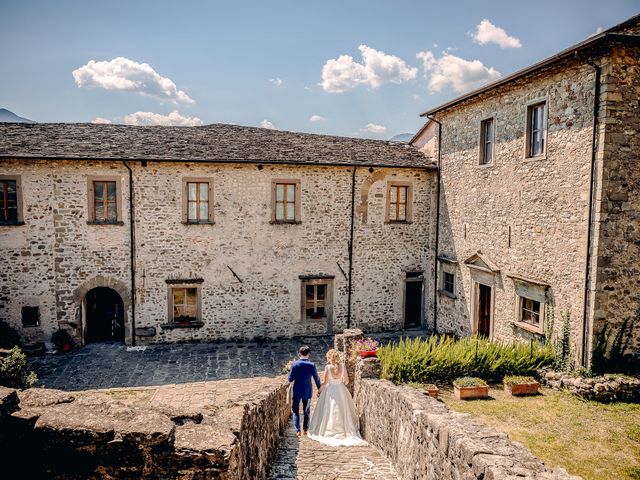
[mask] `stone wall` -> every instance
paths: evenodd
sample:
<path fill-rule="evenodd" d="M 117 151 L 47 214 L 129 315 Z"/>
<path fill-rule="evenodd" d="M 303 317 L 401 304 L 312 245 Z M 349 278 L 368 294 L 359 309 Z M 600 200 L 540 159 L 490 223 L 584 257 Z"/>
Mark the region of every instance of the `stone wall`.
<path fill-rule="evenodd" d="M 322 334 L 346 328 L 352 167 L 250 165 L 149 162 L 145 167 L 133 161 L 136 220 L 136 324 L 139 333 L 151 334 L 135 339 L 139 343 L 251 338 Z M 131 343 L 131 304 L 129 256 L 128 172 L 120 162 L 5 160 L 0 167 L 0 174 L 21 174 L 25 225 L 0 228 L 0 319 L 8 320 L 28 341 L 47 340 L 58 327 L 69 329 L 81 345 L 84 338 L 83 298 L 92 287 L 101 286 L 112 288 L 122 297 L 125 308 L 126 342 Z M 421 169 L 359 168 L 356 174 L 356 206 L 367 210 L 366 219 L 357 212 L 354 230 L 352 324 L 372 330 L 400 329 L 403 324 L 403 296 L 406 271 L 424 270 L 427 283 L 433 272 L 433 229 L 432 188 L 433 174 Z M 121 182 L 122 225 L 88 225 L 87 177 L 91 175 L 116 176 Z M 163 328 L 168 322 L 168 279 L 201 279 L 202 325 L 198 328 Z M 188 225 L 182 223 L 182 177 L 205 177 L 213 179 L 214 224 Z M 332 320 L 301 320 L 301 277 L 305 275 L 333 276 Z M 271 224 L 271 181 L 281 177 L 301 180 L 301 224 Z M 413 223 L 385 224 L 386 185 L 389 180 L 407 180 L 413 184 Z M 21 328 L 20 311 L 22 306 L 40 306 L 40 327 Z M 432 288 L 424 287 L 425 312 L 430 312 Z"/>
<path fill-rule="evenodd" d="M 355 400 L 363 436 L 369 442 L 381 450 L 393 463 L 401 478 L 422 479 L 476 479 L 481 480 L 516 478 L 547 479 L 577 479 L 559 468 L 551 470 L 535 457 L 523 445 L 510 441 L 506 435 L 474 422 L 469 415 L 451 411 L 440 402 L 411 387 L 398 387 L 385 380 L 363 378 L 357 388 Z"/>
<path fill-rule="evenodd" d="M 242 395 L 222 405 L 211 405 L 199 410 L 159 405 L 139 405 L 122 403 L 103 393 L 80 394 L 44 389 L 30 389 L 19 393 L 20 399 L 19 410 L 13 407 L 11 416 L 1 415 L 0 444 L 3 455 L 3 474 L 24 478 L 85 479 L 118 478 L 154 478 L 192 480 L 201 479 L 250 480 L 266 478 L 268 467 L 276 452 L 278 441 L 290 415 L 290 406 L 287 395 L 288 383 L 279 378 L 244 380 L 255 385 L 257 381 L 263 388 L 259 394 Z M 225 388 L 230 381 L 220 382 L 220 388 Z M 0 391 L 0 397 L 7 397 Z"/>
<path fill-rule="evenodd" d="M 592 377 L 582 377 L 563 372 L 541 371 L 539 377 L 542 385 L 558 390 L 567 390 L 571 393 L 582 397 L 589 400 L 593 400 L 601 402 L 610 402 L 614 401 L 625 402 L 640 402 L 640 378 L 618 375 L 607 375 Z"/>
<path fill-rule="evenodd" d="M 606 342 L 599 346 L 607 356 L 613 356 L 613 362 L 620 362 L 620 356 L 628 354 L 640 355 L 640 109 L 638 102 L 640 88 L 640 49 L 619 47 L 614 49 L 608 61 L 603 64 L 603 80 L 604 86 L 601 97 L 601 114 L 604 119 L 600 127 L 599 148 L 600 163 L 597 179 L 601 194 L 596 197 L 595 210 L 595 230 L 597 237 L 594 242 L 593 250 L 597 256 L 594 274 L 593 315 L 592 343 Z"/>

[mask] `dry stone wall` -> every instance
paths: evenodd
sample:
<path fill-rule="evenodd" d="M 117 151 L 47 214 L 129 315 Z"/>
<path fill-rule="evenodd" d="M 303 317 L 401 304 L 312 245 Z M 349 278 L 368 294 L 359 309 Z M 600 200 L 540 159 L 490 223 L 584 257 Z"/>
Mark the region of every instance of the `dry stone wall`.
<path fill-rule="evenodd" d="M 385 380 L 365 378 L 368 374 L 376 374 L 372 361 L 357 367 L 368 371 L 358 373 L 359 383 L 356 389 L 355 403 L 360 419 L 361 430 L 364 438 L 383 452 L 392 461 L 401 478 L 420 479 L 468 479 L 489 480 L 522 478 L 537 479 L 578 479 L 562 469 L 549 469 L 520 444 L 510 441 L 506 435 L 474 422 L 468 415 L 450 411 L 446 406 L 415 388 L 396 386 Z"/>
<path fill-rule="evenodd" d="M 203 164 L 150 162 L 144 167 L 138 162 L 129 162 L 133 169 L 136 228 L 136 324 L 139 343 L 275 337 L 326 333 L 346 328 L 352 172 L 351 167 L 265 165 Z M 125 340 L 132 342 L 129 250 L 128 172 L 122 162 L 7 160 L 0 167 L 0 174 L 21 175 L 25 225 L 0 228 L 0 317 L 16 327 L 26 341 L 46 341 L 58 327 L 68 329 L 81 345 L 86 325 L 83 310 L 84 295 L 93 287 L 111 287 L 121 296 L 125 309 Z M 402 328 L 405 271 L 421 270 L 429 280 L 433 274 L 432 235 L 433 225 L 432 192 L 433 174 L 422 169 L 375 169 L 376 177 L 367 196 L 369 214 L 365 224 L 357 216 L 354 227 L 352 324 L 376 331 Z M 88 225 L 87 177 L 94 176 L 115 176 L 121 183 L 121 225 Z M 169 280 L 199 279 L 201 288 L 202 325 L 197 328 L 162 328 L 168 324 Z M 207 177 L 213 181 L 214 224 L 188 225 L 182 223 L 182 177 Z M 333 276 L 332 320 L 301 320 L 301 279 L 305 275 Z M 302 188 L 300 224 L 271 224 L 271 185 L 273 179 L 298 179 Z M 385 224 L 386 184 L 390 180 L 411 181 L 413 186 L 413 223 Z M 40 306 L 40 327 L 21 328 L 20 311 L 23 306 Z M 373 173 L 361 166 L 355 174 L 356 202 L 359 206 L 361 188 Z M 425 310 L 429 313 L 431 287 L 423 288 Z"/>
<path fill-rule="evenodd" d="M 221 405 L 209 405 L 199 410 L 170 406 L 125 404 L 104 393 L 78 394 L 46 389 L 31 389 L 19 392 L 20 402 L 14 390 L 0 388 L 0 441 L 3 474 L 11 478 L 94 479 L 108 478 L 257 480 L 266 478 L 268 468 L 275 455 L 279 437 L 289 419 L 288 384 L 283 378 L 244 380 L 246 393 Z M 220 388 L 225 388 L 231 381 L 221 382 Z M 242 392 L 242 387 L 234 384 L 233 388 Z M 255 387 L 258 383 L 262 388 L 258 394 Z"/>

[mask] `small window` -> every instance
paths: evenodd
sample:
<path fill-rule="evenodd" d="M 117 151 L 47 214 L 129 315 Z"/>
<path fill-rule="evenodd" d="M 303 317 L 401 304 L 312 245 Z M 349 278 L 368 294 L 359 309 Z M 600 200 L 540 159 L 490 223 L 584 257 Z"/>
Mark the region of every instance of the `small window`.
<path fill-rule="evenodd" d="M 538 329 L 541 329 L 541 303 L 538 301 L 524 297 L 520 297 L 520 316 L 519 321 L 526 324 L 530 325 Z"/>
<path fill-rule="evenodd" d="M 182 219 L 182 223 L 195 224 L 213 224 L 213 180 L 210 178 L 199 178 L 189 177 L 183 179 Z"/>
<path fill-rule="evenodd" d="M 40 325 L 39 316 L 39 307 L 35 306 L 26 306 L 22 308 L 22 327 L 36 327 Z"/>
<path fill-rule="evenodd" d="M 442 288 L 444 292 L 454 295 L 454 274 L 449 272 L 444 271 L 446 272 L 443 272 L 443 279 Z"/>
<path fill-rule="evenodd" d="M 199 288 L 194 286 L 174 286 L 170 288 L 171 314 L 171 322 L 178 325 L 187 325 L 199 322 Z"/>
<path fill-rule="evenodd" d="M 94 221 L 102 223 L 113 223 L 117 221 L 116 181 L 94 181 Z"/>
<path fill-rule="evenodd" d="M 322 320 L 327 321 L 331 313 L 332 291 L 333 280 L 329 279 L 324 278 L 320 279 L 302 280 L 302 319 L 310 321 Z"/>
<path fill-rule="evenodd" d="M 272 201 L 272 221 L 276 223 L 296 223 L 300 221 L 300 181 L 296 180 L 277 180 L 273 182 Z"/>
<path fill-rule="evenodd" d="M 19 177 L 12 177 L 0 176 L 0 224 L 10 225 L 13 224 L 18 224 L 22 222 L 20 181 Z"/>
<path fill-rule="evenodd" d="M 208 193 L 209 189 L 209 184 L 205 182 L 187 182 L 188 198 L 188 222 L 193 223 L 199 223 L 208 222 L 209 216 L 209 197 Z"/>
<path fill-rule="evenodd" d="M 120 198 L 121 198 L 120 185 L 120 180 L 116 177 L 88 177 L 88 219 L 89 223 L 104 224 L 122 224 Z"/>
<path fill-rule="evenodd" d="M 392 223 L 405 223 L 411 221 L 412 207 L 411 201 L 412 193 L 412 187 L 410 183 L 406 182 L 389 182 L 387 189 L 387 222 Z"/>
<path fill-rule="evenodd" d="M 494 137 L 494 119 L 492 118 L 481 121 L 480 150 L 480 165 L 484 165 L 492 163 L 493 159 Z"/>
<path fill-rule="evenodd" d="M 541 102 L 527 107 L 527 133 L 526 137 L 527 141 L 527 157 L 534 157 L 544 155 L 546 146 L 546 102 Z"/>

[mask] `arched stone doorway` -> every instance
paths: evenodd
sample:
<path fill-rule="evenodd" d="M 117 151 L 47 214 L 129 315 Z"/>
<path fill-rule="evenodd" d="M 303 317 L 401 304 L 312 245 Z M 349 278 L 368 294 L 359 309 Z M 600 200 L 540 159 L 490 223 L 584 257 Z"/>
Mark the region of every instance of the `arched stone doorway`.
<path fill-rule="evenodd" d="M 120 295 L 113 289 L 106 287 L 98 287 L 90 290 L 86 295 L 84 301 L 85 320 L 84 339 L 84 344 L 98 342 L 113 341 L 124 342 L 125 338 L 125 331 L 124 324 L 125 314 L 123 301 Z"/>

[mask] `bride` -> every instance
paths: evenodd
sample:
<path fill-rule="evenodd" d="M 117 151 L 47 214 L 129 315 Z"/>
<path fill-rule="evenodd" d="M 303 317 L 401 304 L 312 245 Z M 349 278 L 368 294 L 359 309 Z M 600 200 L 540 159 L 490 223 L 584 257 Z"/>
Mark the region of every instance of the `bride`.
<path fill-rule="evenodd" d="M 344 363 L 340 361 L 341 355 L 336 349 L 330 349 L 326 355 L 328 363 L 324 371 L 323 380 L 320 390 L 320 395 L 312 415 L 308 436 L 312 439 L 331 446 L 359 446 L 368 444 L 360 436 L 356 411 L 350 394 L 345 385 L 349 383 L 348 377 Z"/>

